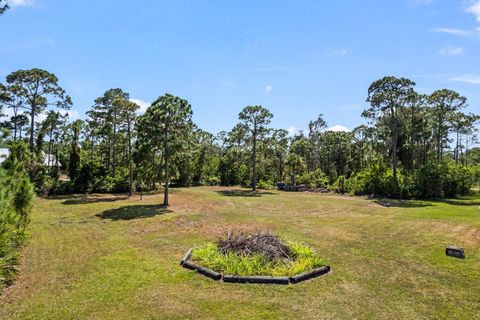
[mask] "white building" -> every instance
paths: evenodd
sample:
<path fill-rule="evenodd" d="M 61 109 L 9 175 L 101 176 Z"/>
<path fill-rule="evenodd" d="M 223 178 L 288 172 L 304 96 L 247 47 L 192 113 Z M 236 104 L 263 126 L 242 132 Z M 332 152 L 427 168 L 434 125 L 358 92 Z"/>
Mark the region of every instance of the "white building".
<path fill-rule="evenodd" d="M 10 152 L 9 148 L 4 147 L 0 147 L 0 164 L 1 164 L 6 160 L 10 153 Z"/>
<path fill-rule="evenodd" d="M 54 154 L 46 154 L 42 153 L 44 164 L 47 167 L 55 167 L 57 164 L 57 160 Z M 7 147 L 0 147 L 0 164 L 2 164 L 7 158 L 10 154 L 10 149 Z"/>
<path fill-rule="evenodd" d="M 54 154 L 48 154 L 42 153 L 44 161 L 44 165 L 47 167 L 55 167 L 57 164 L 57 160 Z M 58 166 L 60 166 L 59 163 Z"/>

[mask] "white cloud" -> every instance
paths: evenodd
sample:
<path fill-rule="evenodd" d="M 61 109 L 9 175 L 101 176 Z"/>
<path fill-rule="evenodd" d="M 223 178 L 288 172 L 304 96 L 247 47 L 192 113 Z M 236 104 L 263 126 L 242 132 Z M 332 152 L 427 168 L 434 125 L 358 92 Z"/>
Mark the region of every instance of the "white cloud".
<path fill-rule="evenodd" d="M 296 135 L 301 135 L 305 136 L 305 129 L 297 128 L 293 126 L 291 126 L 287 128 L 289 138 L 290 137 L 292 137 Z"/>
<path fill-rule="evenodd" d="M 0 121 L 5 120 L 9 120 L 14 114 L 13 115 L 13 110 L 11 108 L 7 108 L 5 107 L 0 110 L 0 115 L 3 115 L 3 117 L 0 117 Z"/>
<path fill-rule="evenodd" d="M 13 7 L 22 6 L 29 6 L 34 4 L 34 1 L 32 0 L 8 0 L 7 2 L 9 6 Z"/>
<path fill-rule="evenodd" d="M 341 48 L 343 49 L 339 49 L 333 50 L 327 53 L 327 56 L 333 57 L 334 56 L 343 56 L 347 55 L 348 51 L 347 49 Z"/>
<path fill-rule="evenodd" d="M 40 115 L 35 116 L 34 120 L 39 123 L 44 121 L 45 119 L 46 121 L 47 115 L 44 111 L 43 113 L 38 114 Z"/>
<path fill-rule="evenodd" d="M 57 111 L 63 116 L 67 114 L 68 114 L 69 118 L 69 121 L 74 121 L 80 119 L 81 119 L 80 113 L 77 111 L 73 109 L 67 110 L 61 109 Z M 13 109 L 11 108 L 4 108 L 2 111 L 3 115 L 4 113 L 3 119 L 0 116 L 0 121 L 3 120 L 8 120 L 13 116 L 14 116 Z M 41 113 L 35 117 L 35 121 L 37 122 L 41 122 L 45 120 L 47 116 L 47 112 L 43 112 Z M 27 113 L 27 116 L 29 116 L 29 112 L 24 112 L 20 111 L 20 115 L 22 113 Z"/>
<path fill-rule="evenodd" d="M 470 4 L 467 8 L 465 12 L 470 13 L 476 16 L 476 18 L 478 25 L 477 29 L 480 31 L 480 0 L 470 0 Z"/>
<path fill-rule="evenodd" d="M 341 132 L 349 132 L 350 130 L 346 127 L 342 125 L 337 125 L 339 124 L 332 126 L 326 129 L 326 131 Z"/>
<path fill-rule="evenodd" d="M 270 93 L 272 91 L 273 87 L 271 85 L 267 85 L 265 88 L 265 93 Z"/>
<path fill-rule="evenodd" d="M 470 31 L 459 29 L 453 28 L 449 28 L 442 27 L 438 28 L 435 28 L 431 30 L 433 32 L 444 33 L 459 36 L 470 36 L 472 33 Z"/>
<path fill-rule="evenodd" d="M 461 75 L 454 77 L 453 77 L 448 80 L 453 81 L 462 82 L 472 84 L 480 85 L 480 74 L 464 74 L 466 75 Z"/>
<path fill-rule="evenodd" d="M 151 104 L 151 103 L 145 101 L 140 99 L 130 99 L 131 102 L 135 103 L 140 106 L 140 109 L 136 112 L 139 114 L 143 114 Z"/>
<path fill-rule="evenodd" d="M 478 25 L 477 26 L 477 31 L 480 31 L 480 0 L 467 0 L 468 4 L 465 11 L 470 14 L 474 15 L 476 19 Z M 467 30 L 453 28 L 443 27 L 439 27 L 441 28 L 436 28 L 431 30 L 431 31 L 436 32 L 445 33 L 458 36 L 474 36 L 475 32 Z"/>
<path fill-rule="evenodd" d="M 440 49 L 440 50 L 436 53 L 440 55 L 457 56 L 462 55 L 464 51 L 463 48 L 459 47 L 448 46 Z"/>
<path fill-rule="evenodd" d="M 73 109 L 67 110 L 60 109 L 59 112 L 61 115 L 65 115 L 68 114 L 69 120 L 69 121 L 73 121 L 77 120 L 81 118 L 79 112 Z"/>
<path fill-rule="evenodd" d="M 290 128 L 289 126 L 287 130 L 288 132 L 288 136 L 294 136 L 297 130 L 294 126 L 290 126 Z"/>

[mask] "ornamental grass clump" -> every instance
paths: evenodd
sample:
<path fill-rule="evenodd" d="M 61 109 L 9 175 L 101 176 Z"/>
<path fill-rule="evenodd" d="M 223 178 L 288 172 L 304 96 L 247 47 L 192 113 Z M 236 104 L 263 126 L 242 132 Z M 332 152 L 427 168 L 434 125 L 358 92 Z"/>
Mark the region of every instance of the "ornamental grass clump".
<path fill-rule="evenodd" d="M 255 234 L 237 233 L 230 233 L 216 241 L 195 249 L 192 252 L 191 260 L 197 264 L 222 274 L 245 276 L 292 276 L 318 268 L 327 265 L 324 259 L 316 255 L 311 248 L 303 244 L 284 240 L 279 237 L 266 232 L 260 232 Z"/>

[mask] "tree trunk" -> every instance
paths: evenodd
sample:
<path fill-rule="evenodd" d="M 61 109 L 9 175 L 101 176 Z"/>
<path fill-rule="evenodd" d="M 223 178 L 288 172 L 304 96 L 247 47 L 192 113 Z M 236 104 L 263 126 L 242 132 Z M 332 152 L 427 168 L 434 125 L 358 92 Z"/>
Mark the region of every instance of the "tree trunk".
<path fill-rule="evenodd" d="M 131 126 L 130 119 L 128 116 L 127 121 L 127 125 L 128 145 L 128 151 L 129 171 L 129 187 L 130 191 L 129 192 L 129 196 L 132 196 L 133 194 L 133 171 L 132 162 L 131 143 Z"/>
<path fill-rule="evenodd" d="M 169 206 L 169 156 L 168 151 L 169 153 L 168 146 L 168 128 L 166 125 L 164 132 L 164 155 L 165 175 L 165 180 L 164 199 L 164 203 L 162 204 L 166 207 Z"/>
<path fill-rule="evenodd" d="M 116 116 L 114 116 L 113 133 L 113 137 L 112 156 L 112 177 L 115 178 L 116 168 Z"/>
<path fill-rule="evenodd" d="M 455 159 L 455 161 L 458 165 L 459 159 L 459 132 L 457 129 L 456 136 L 456 146 L 454 155 Z"/>
<path fill-rule="evenodd" d="M 50 156 L 52 153 L 52 141 L 53 127 L 49 135 L 49 141 L 48 154 L 49 152 L 47 163 L 47 167 L 48 165 L 47 171 L 48 169 L 51 175 L 53 172 L 51 164 L 51 156 Z"/>
<path fill-rule="evenodd" d="M 438 123 L 438 127 L 437 146 L 437 160 L 441 161 L 443 156 L 442 153 L 443 149 L 442 146 L 442 134 L 441 130 L 443 122 L 443 119 L 440 115 L 439 118 Z"/>
<path fill-rule="evenodd" d="M 30 131 L 31 129 L 29 143 L 30 150 L 33 154 L 34 150 L 34 134 L 35 124 L 34 120 L 35 114 L 36 109 L 35 102 L 34 102 L 31 107 L 31 116 Z"/>
<path fill-rule="evenodd" d="M 257 185 L 256 187 L 257 181 L 256 183 L 257 178 L 256 165 L 256 136 L 257 134 L 256 129 L 255 127 L 253 134 L 253 150 L 252 161 L 253 175 L 252 182 L 253 192 L 257 191 Z"/>
<path fill-rule="evenodd" d="M 393 176 L 396 183 L 397 181 L 397 144 L 398 136 L 397 138 L 397 133 L 395 130 L 392 141 L 392 149 L 393 167 Z"/>

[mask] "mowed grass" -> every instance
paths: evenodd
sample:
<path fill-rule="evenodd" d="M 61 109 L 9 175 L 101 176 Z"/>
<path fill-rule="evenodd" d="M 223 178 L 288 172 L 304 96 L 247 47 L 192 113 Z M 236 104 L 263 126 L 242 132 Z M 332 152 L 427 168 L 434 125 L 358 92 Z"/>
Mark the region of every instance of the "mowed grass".
<path fill-rule="evenodd" d="M 161 207 L 162 195 L 145 196 L 143 200 L 112 195 L 63 197 L 38 200 L 29 227 L 30 238 L 25 248 L 16 283 L 5 291 L 0 301 L 0 319 L 291 319 L 480 319 L 480 198 L 473 197 L 449 201 L 412 201 L 368 200 L 356 197 L 303 193 L 265 192 L 255 195 L 235 188 L 200 187 L 174 190 L 171 207 L 167 210 Z M 228 230 L 270 230 L 287 239 L 306 243 L 328 261 L 333 270 L 331 274 L 296 285 L 286 286 L 225 284 L 216 282 L 180 267 L 179 261 L 188 249 L 214 240 Z M 465 246 L 467 258 L 462 260 L 444 256 L 446 244 Z"/>

